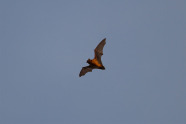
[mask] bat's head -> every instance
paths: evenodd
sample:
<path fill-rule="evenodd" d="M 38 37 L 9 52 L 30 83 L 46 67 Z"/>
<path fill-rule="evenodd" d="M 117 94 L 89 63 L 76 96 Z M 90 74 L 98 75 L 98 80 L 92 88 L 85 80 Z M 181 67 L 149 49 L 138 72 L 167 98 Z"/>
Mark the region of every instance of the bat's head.
<path fill-rule="evenodd" d="M 91 59 L 88 59 L 87 62 L 89 64 L 91 64 Z"/>

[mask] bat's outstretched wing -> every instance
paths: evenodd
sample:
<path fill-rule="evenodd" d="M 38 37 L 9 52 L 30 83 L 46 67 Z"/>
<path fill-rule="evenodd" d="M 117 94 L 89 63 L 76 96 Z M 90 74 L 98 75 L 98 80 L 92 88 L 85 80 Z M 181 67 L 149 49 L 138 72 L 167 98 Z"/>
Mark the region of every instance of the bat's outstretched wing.
<path fill-rule="evenodd" d="M 92 72 L 92 70 L 96 68 L 96 67 L 92 65 L 88 65 L 90 66 L 83 67 L 79 74 L 79 78 L 80 77 L 84 75 L 88 72 Z"/>
<path fill-rule="evenodd" d="M 103 48 L 106 43 L 106 38 L 104 38 L 97 46 L 94 50 L 95 54 L 94 60 L 95 59 L 97 59 L 100 64 L 102 64 L 101 59 L 102 54 L 103 56 Z"/>

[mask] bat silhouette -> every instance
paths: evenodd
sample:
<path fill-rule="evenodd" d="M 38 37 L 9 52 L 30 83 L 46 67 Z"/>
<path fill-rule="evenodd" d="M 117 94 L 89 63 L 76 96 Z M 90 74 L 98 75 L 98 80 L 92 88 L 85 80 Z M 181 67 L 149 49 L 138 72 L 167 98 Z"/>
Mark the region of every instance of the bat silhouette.
<path fill-rule="evenodd" d="M 88 72 L 92 72 L 93 69 L 100 69 L 105 70 L 105 68 L 102 63 L 101 58 L 101 57 L 103 54 L 103 48 L 106 43 L 106 38 L 104 38 L 97 46 L 94 50 L 95 56 L 94 54 L 94 59 L 90 60 L 92 59 L 88 59 L 87 62 L 89 65 L 90 66 L 86 66 L 82 68 L 79 74 L 79 78 L 80 77 L 84 75 Z"/>

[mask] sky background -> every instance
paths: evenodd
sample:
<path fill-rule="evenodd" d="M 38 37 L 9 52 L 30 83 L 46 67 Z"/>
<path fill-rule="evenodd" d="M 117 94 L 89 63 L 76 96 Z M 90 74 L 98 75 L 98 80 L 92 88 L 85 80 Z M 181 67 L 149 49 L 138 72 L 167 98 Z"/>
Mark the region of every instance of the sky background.
<path fill-rule="evenodd" d="M 186 13 L 186 0 L 1 0 L 0 3 L 0 123 L 3 124 L 186 124 Z M 94 70 L 79 79 L 79 73 L 82 67 L 87 65 L 86 60 L 94 57 L 94 49 L 103 38 L 107 38 L 102 61 L 107 70 Z"/>

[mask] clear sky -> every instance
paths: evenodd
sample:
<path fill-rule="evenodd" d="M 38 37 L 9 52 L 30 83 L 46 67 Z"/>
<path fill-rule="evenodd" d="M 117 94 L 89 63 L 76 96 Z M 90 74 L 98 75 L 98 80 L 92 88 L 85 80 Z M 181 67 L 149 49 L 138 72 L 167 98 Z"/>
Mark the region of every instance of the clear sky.
<path fill-rule="evenodd" d="M 0 123 L 3 124 L 186 124 L 186 0 L 1 0 L 0 3 Z M 86 60 L 94 56 L 93 50 L 103 38 L 107 38 L 102 60 L 106 70 L 94 70 L 79 79 L 79 73 L 82 67 L 87 65 Z"/>

